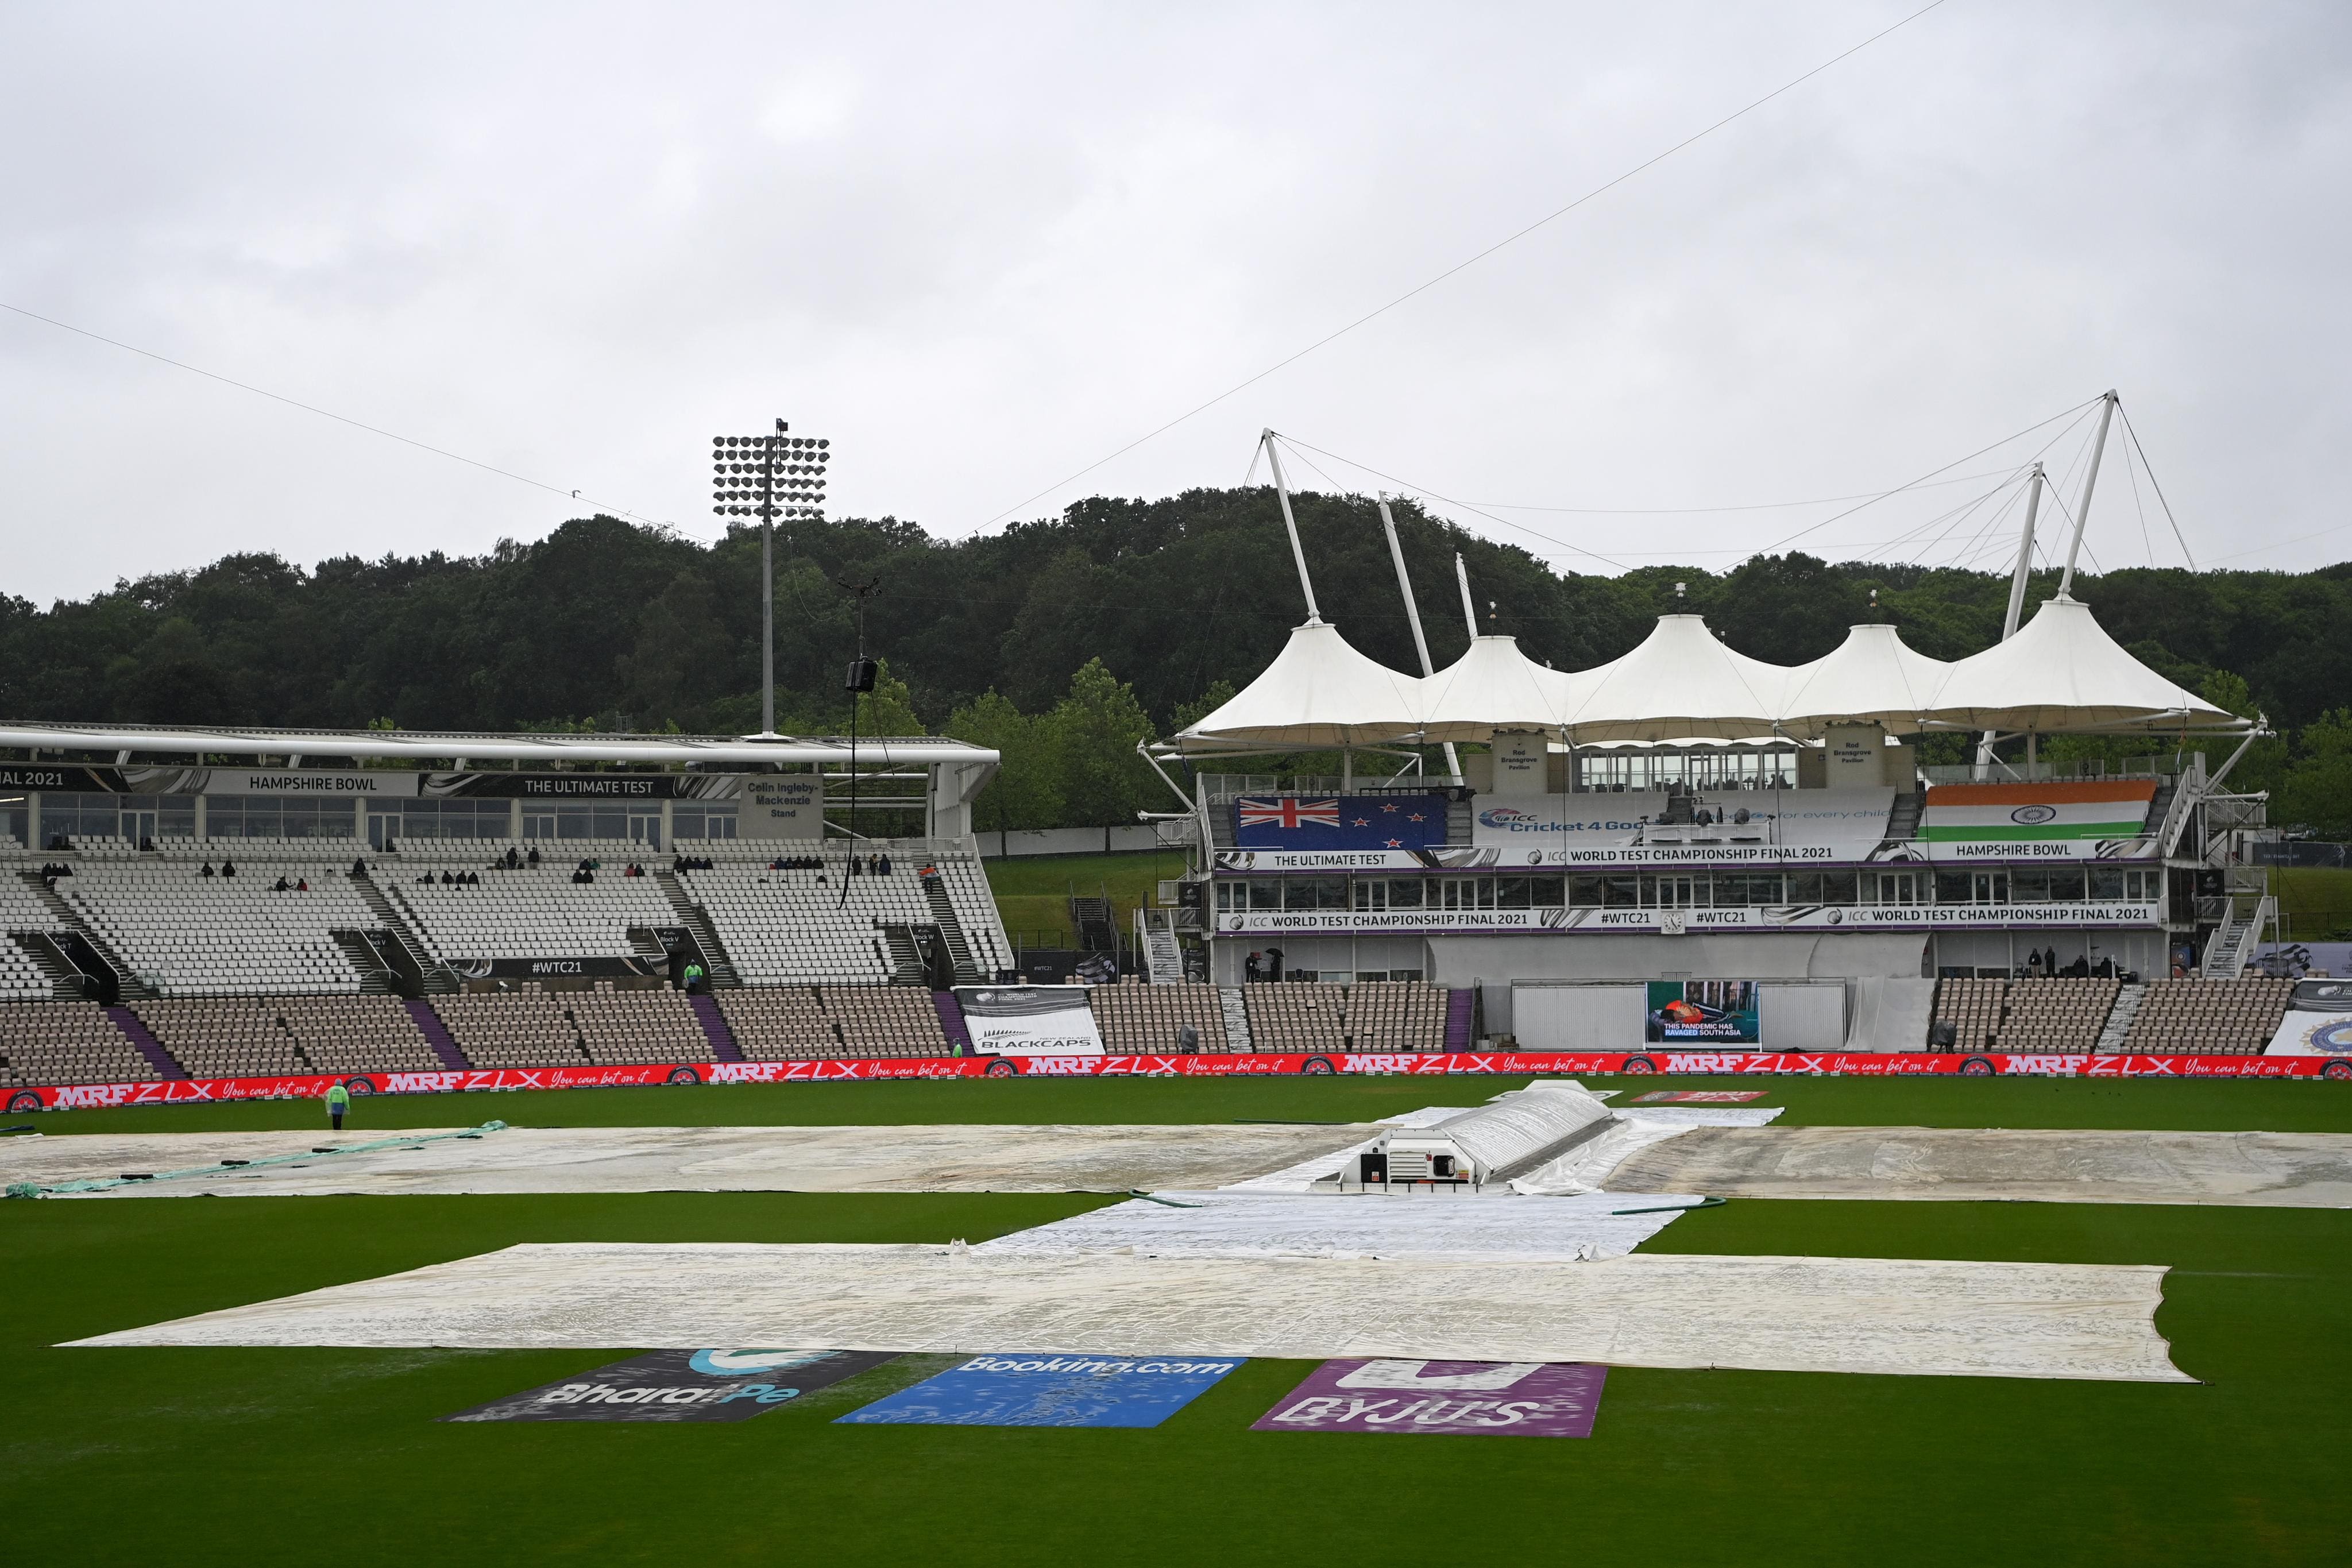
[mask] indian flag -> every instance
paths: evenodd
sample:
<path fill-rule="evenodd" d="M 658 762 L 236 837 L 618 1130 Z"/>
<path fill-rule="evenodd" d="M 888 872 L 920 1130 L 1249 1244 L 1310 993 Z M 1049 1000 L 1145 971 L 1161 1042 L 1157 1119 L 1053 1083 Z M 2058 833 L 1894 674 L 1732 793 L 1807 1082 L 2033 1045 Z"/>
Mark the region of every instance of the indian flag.
<path fill-rule="evenodd" d="M 1930 842 L 2123 838 L 2144 833 L 2156 786 L 2153 781 L 1940 785 L 1927 791 L 1919 836 Z"/>

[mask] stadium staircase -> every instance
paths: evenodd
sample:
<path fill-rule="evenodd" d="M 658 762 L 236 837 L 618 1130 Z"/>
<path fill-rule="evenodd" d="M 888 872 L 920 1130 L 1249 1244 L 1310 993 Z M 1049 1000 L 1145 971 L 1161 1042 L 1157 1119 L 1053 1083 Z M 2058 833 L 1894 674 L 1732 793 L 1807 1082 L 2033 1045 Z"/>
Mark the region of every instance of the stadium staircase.
<path fill-rule="evenodd" d="M 358 894 L 381 921 L 393 952 L 388 955 L 390 967 L 421 995 L 455 994 L 459 984 L 446 966 L 433 959 L 399 915 L 389 898 L 371 879 L 352 876 L 349 879 Z"/>
<path fill-rule="evenodd" d="M 2179 775 L 2160 775 L 2157 781 L 2157 790 L 2149 806 L 2147 820 L 2159 841 L 2159 855 L 2168 858 L 2175 853 L 2179 840 L 2194 815 L 2195 791 L 2182 788 L 2182 781 Z"/>
<path fill-rule="evenodd" d="M 2095 1054 L 2118 1054 L 2124 1051 L 2126 1037 L 2147 994 L 2147 986 L 2144 984 L 2134 983 L 2123 985 L 2093 1048 Z"/>
<path fill-rule="evenodd" d="M 1184 981 L 1181 955 L 1172 925 L 1172 911 L 1158 911 L 1139 908 L 1136 912 L 1139 947 L 1143 953 L 1148 979 L 1152 984 L 1177 984 Z"/>
<path fill-rule="evenodd" d="M 1242 988 L 1231 986 L 1219 987 L 1220 1008 L 1224 1023 L 1228 1050 L 1246 1053 L 1253 1048 L 1245 1001 Z"/>
<path fill-rule="evenodd" d="M 71 999 L 79 998 L 85 994 L 84 977 L 80 970 L 67 958 L 52 938 L 41 933 L 19 932 L 14 934 L 14 941 L 50 982 L 54 997 Z"/>
<path fill-rule="evenodd" d="M 879 928 L 886 949 L 892 984 L 929 984 L 929 973 L 912 926 L 901 923 L 883 923 Z"/>
<path fill-rule="evenodd" d="M 1470 1050 L 1474 1044 L 1475 993 L 1470 987 L 1453 989 L 1447 995 L 1444 1048 L 1449 1052 L 1459 1053 Z"/>
<path fill-rule="evenodd" d="M 1885 837 L 1885 841 L 1891 843 L 1906 842 L 1916 838 L 1924 808 L 1924 792 L 1912 792 L 1897 795 L 1895 798 Z"/>
<path fill-rule="evenodd" d="M 331 931 L 330 934 L 360 975 L 360 992 L 363 994 L 391 994 L 396 990 L 392 971 L 384 957 L 362 932 L 349 931 Z"/>
<path fill-rule="evenodd" d="M 2250 905 L 2232 900 L 2228 919 L 2209 942 L 2203 965 L 2203 977 L 2210 980 L 2234 980 L 2243 976 L 2252 961 L 2263 929 L 2276 919 L 2276 902 L 2266 896 Z"/>
<path fill-rule="evenodd" d="M 678 916 L 680 921 L 699 953 L 707 976 L 709 987 L 739 988 L 742 984 L 740 973 L 726 952 L 705 910 L 692 901 L 689 894 L 675 874 L 667 870 L 655 870 L 654 879 Z"/>
<path fill-rule="evenodd" d="M 1118 946 L 1111 903 L 1107 898 L 1097 896 L 1073 896 L 1067 900 L 1077 948 L 1087 953 L 1116 953 Z"/>
<path fill-rule="evenodd" d="M 977 984 L 993 977 L 982 971 L 942 879 L 935 874 L 919 879 L 926 902 L 932 912 L 950 958 L 955 982 L 960 984 Z"/>
<path fill-rule="evenodd" d="M 1445 844 L 1449 846 L 1469 846 L 1474 842 L 1475 802 L 1468 798 L 1452 798 L 1448 803 Z"/>
<path fill-rule="evenodd" d="M 446 1068 L 461 1071 L 469 1069 L 472 1065 L 430 1002 L 416 998 L 404 1000 L 404 1007 Z"/>
<path fill-rule="evenodd" d="M 110 1005 L 103 1009 L 108 1017 L 161 1078 L 176 1080 L 185 1079 L 190 1076 L 131 1008 L 122 1005 Z"/>
<path fill-rule="evenodd" d="M 687 999 L 711 1046 L 714 1060 L 724 1062 L 740 1062 L 745 1058 L 731 1028 L 714 997 L 700 994 L 691 994 Z"/>
<path fill-rule="evenodd" d="M 120 1000 L 151 999 L 155 994 L 114 950 L 83 923 L 68 902 L 33 871 L 18 873 L 57 919 L 59 928 L 68 935 L 68 952 L 70 957 L 70 942 L 78 942 L 111 973 Z"/>
<path fill-rule="evenodd" d="M 962 1056 L 972 1054 L 972 1048 L 966 1021 L 956 998 L 951 991 L 934 991 L 932 999 L 952 1055 Z"/>

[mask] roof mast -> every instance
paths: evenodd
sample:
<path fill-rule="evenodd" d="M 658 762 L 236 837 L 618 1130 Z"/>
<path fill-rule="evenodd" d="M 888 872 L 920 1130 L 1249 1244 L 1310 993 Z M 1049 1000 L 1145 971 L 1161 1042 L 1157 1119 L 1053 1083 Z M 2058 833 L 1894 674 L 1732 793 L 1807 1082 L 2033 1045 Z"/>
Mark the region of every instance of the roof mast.
<path fill-rule="evenodd" d="M 1289 492 L 1280 462 L 1274 431 L 1268 427 L 1262 429 L 1262 444 L 1269 460 L 1291 549 L 1308 613 L 1308 624 L 1319 624 L 1321 620 L 1294 518 Z"/>
<path fill-rule="evenodd" d="M 1384 491 L 1378 497 L 1378 505 L 1423 677 L 1433 675 L 1433 668 L 1391 509 Z M 1458 755 L 1453 742 L 1445 742 L 1443 748 L 1449 774 L 1458 779 L 1461 775 Z"/>

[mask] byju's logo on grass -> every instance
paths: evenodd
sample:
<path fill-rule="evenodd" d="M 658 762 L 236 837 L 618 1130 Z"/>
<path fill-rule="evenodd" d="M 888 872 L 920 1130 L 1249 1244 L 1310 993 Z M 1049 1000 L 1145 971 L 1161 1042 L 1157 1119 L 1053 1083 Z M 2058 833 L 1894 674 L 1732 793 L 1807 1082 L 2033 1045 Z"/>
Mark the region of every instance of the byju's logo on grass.
<path fill-rule="evenodd" d="M 845 1423 L 1134 1427 L 1154 1427 L 1244 1363 L 1237 1358 L 1117 1358 L 1010 1354 L 980 1356 L 836 1420 Z"/>
<path fill-rule="evenodd" d="M 746 1419 L 894 1359 L 890 1354 L 871 1352 L 740 1350 L 664 1350 L 604 1367 L 577 1378 L 532 1389 L 441 1418 L 447 1421 L 730 1421 Z"/>
<path fill-rule="evenodd" d="M 1496 1363 L 1382 1360 L 1328 1362 L 1252 1426 L 1254 1430 L 1386 1433 L 1392 1435 L 1505 1435 L 1590 1437 L 1607 1369 L 1581 1363 Z"/>

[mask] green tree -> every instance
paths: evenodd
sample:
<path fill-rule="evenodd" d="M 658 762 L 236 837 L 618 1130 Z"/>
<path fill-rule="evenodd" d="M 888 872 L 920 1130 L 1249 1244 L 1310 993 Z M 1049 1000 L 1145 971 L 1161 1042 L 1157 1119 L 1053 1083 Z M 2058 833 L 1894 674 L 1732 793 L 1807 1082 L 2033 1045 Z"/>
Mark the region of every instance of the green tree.
<path fill-rule="evenodd" d="M 1001 752 L 1000 769 L 975 804 L 975 826 L 986 831 L 1050 828 L 1062 825 L 1065 805 L 1060 781 L 1061 761 L 1051 726 L 1038 718 L 1022 714 L 1011 700 L 992 689 L 951 713 L 944 732 L 958 739 Z"/>
<path fill-rule="evenodd" d="M 1091 659 L 1073 676 L 1068 691 L 1045 720 L 1059 759 L 1066 821 L 1076 826 L 1133 824 L 1139 809 L 1173 809 L 1176 802 L 1135 748 L 1152 735 L 1152 725 L 1130 686 L 1118 681 L 1098 658 Z"/>
<path fill-rule="evenodd" d="M 2340 841 L 2352 837 L 2352 708 L 2338 708 L 2305 727 L 2298 738 L 2301 756 L 2285 770 L 2284 779 L 2272 807 L 2271 819 L 2281 826 L 2306 826 L 2321 837 Z"/>

